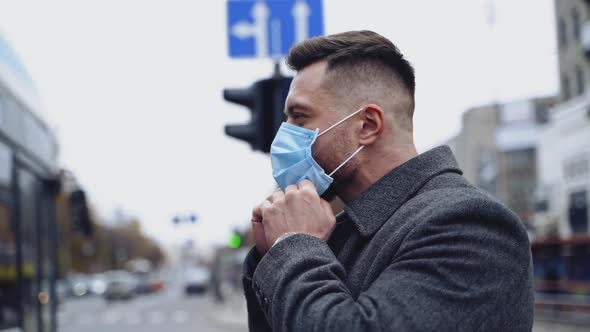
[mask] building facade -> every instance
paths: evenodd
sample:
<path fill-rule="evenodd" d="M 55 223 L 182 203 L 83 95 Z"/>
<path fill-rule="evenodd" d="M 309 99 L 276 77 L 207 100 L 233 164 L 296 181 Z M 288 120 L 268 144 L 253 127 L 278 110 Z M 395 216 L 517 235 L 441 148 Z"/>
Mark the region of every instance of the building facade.
<path fill-rule="evenodd" d="M 585 94 L 563 103 L 551 110 L 551 121 L 542 131 L 539 138 L 538 151 L 539 157 L 537 167 L 539 175 L 539 189 L 537 193 L 538 207 L 536 221 L 539 237 L 547 237 L 556 236 L 560 238 L 570 238 L 577 235 L 589 234 L 590 224 L 590 212 L 588 207 L 590 200 L 590 94 Z"/>
<path fill-rule="evenodd" d="M 538 177 L 538 188 L 536 192 L 537 207 L 535 216 L 536 236 L 540 239 L 553 237 L 567 239 L 589 233 L 589 214 L 588 207 L 590 200 L 588 188 L 590 181 L 589 163 L 590 157 L 590 71 L 590 0 L 555 0 L 555 7 L 560 85 L 560 103 L 550 110 L 548 114 L 549 120 L 540 133 L 537 147 L 538 153 L 537 165 Z"/>
<path fill-rule="evenodd" d="M 536 163 L 536 144 L 541 126 L 546 122 L 548 109 L 555 104 L 555 98 L 539 98 L 473 108 L 464 113 L 462 131 L 449 144 L 454 152 L 466 178 L 473 184 L 495 196 L 513 210 L 531 230 L 533 226 L 534 208 L 534 195 L 537 184 Z"/>
<path fill-rule="evenodd" d="M 590 86 L 590 1 L 586 0 L 555 0 L 555 5 L 557 36 L 557 43 L 559 63 L 560 97 L 560 101 L 564 102 L 581 95 L 585 93 Z"/>
<path fill-rule="evenodd" d="M 10 45 L 0 32 L 0 331 L 57 331 L 56 314 L 57 310 L 56 291 L 56 238 L 55 200 L 59 187 L 59 167 L 57 158 L 58 144 L 54 134 L 40 115 L 39 100 L 31 80 L 22 66 Z"/>

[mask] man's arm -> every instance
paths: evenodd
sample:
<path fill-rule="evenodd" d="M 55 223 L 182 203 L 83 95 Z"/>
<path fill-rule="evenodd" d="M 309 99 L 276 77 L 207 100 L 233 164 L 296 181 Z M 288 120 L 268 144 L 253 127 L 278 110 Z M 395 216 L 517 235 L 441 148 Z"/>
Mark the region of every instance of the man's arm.
<path fill-rule="evenodd" d="M 532 302 L 530 284 L 530 251 L 528 239 L 518 220 L 496 214 L 498 207 L 486 209 L 483 205 L 477 215 L 445 213 L 445 218 L 421 223 L 408 235 L 399 249 L 396 257 L 367 290 L 354 300 L 344 282 L 347 273 L 325 242 L 315 237 L 303 234 L 293 235 L 278 243 L 264 256 L 255 271 L 253 281 L 260 290 L 257 299 L 273 329 L 277 331 L 314 331 L 449 330 L 476 330 L 483 325 L 512 330 L 530 330 L 532 322 Z"/>
<path fill-rule="evenodd" d="M 256 293 L 253 288 L 253 278 L 254 272 L 260 260 L 260 255 L 255 247 L 253 247 L 245 258 L 243 269 L 243 287 L 247 303 L 248 317 L 248 325 L 250 331 L 272 331 L 261 308 L 256 297 Z"/>

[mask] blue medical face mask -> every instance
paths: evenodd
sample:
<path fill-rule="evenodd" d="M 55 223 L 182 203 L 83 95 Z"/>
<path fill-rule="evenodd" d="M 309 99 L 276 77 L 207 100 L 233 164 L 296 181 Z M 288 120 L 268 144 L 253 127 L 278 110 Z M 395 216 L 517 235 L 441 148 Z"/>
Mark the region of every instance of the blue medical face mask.
<path fill-rule="evenodd" d="M 305 179 L 310 180 L 315 186 L 321 196 L 329 187 L 333 181 L 333 175 L 357 154 L 361 151 L 364 146 L 360 146 L 354 153 L 329 174 L 326 174 L 322 167 L 313 159 L 311 148 L 317 138 L 344 122 L 364 109 L 362 108 L 357 111 L 349 115 L 336 123 L 321 133 L 319 133 L 319 129 L 311 130 L 284 122 L 279 129 L 271 145 L 270 153 L 273 172 L 273 176 L 281 189 L 285 190 L 287 186 L 298 183 Z"/>

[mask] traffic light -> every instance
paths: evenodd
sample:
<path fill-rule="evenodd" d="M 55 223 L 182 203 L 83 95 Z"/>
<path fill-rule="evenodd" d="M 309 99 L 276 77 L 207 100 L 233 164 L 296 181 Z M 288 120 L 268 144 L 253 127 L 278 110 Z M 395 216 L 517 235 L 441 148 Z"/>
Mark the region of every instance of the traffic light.
<path fill-rule="evenodd" d="M 237 233 L 233 233 L 230 238 L 228 245 L 229 248 L 233 249 L 237 249 L 241 247 L 243 243 L 241 234 Z"/>
<path fill-rule="evenodd" d="M 90 219 L 86 197 L 85 192 L 81 190 L 77 190 L 70 193 L 69 198 L 69 208 L 71 224 L 73 229 L 77 232 L 83 235 L 88 237 L 92 235 L 94 228 Z"/>
<path fill-rule="evenodd" d="M 224 100 L 248 107 L 251 113 L 251 121 L 246 124 L 225 125 L 225 133 L 230 136 L 247 142 L 251 145 L 252 149 L 268 153 L 273 139 L 281 124 L 285 119 L 283 111 L 285 100 L 287 96 L 292 77 L 272 77 L 274 78 L 265 79 L 254 82 L 250 87 L 238 89 L 223 89 Z"/>

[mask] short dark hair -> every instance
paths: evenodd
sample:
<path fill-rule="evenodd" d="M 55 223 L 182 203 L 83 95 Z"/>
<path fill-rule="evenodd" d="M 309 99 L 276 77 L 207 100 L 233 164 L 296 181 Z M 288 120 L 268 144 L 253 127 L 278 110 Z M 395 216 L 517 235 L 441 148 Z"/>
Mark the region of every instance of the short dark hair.
<path fill-rule="evenodd" d="M 302 42 L 296 45 L 291 49 L 286 57 L 286 63 L 291 69 L 298 71 L 318 61 L 326 60 L 328 65 L 328 71 L 341 66 L 360 64 L 367 62 L 377 62 L 390 69 L 407 89 L 413 101 L 415 90 L 415 76 L 413 67 L 396 46 L 388 39 L 372 31 L 352 31 L 325 36 L 316 37 Z"/>

